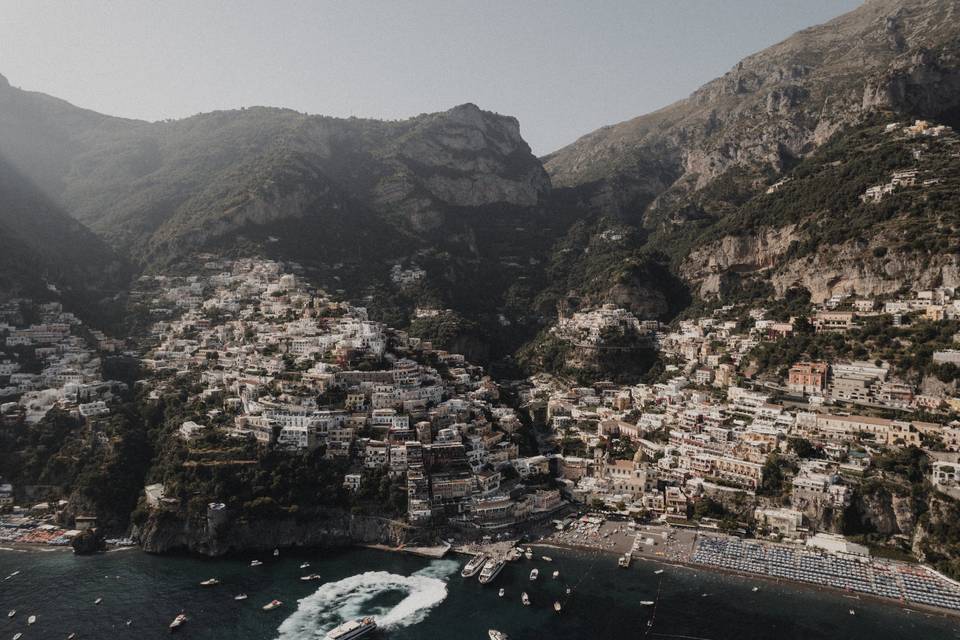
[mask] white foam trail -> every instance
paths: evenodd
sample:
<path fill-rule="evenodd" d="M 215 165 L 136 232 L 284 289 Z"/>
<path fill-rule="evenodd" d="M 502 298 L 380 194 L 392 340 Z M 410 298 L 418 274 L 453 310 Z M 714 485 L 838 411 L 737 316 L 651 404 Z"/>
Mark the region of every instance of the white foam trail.
<path fill-rule="evenodd" d="M 374 615 L 380 628 L 403 627 L 416 624 L 424 619 L 432 608 L 438 605 L 446 598 L 447 588 L 444 579 L 459 567 L 455 561 L 437 561 L 408 577 L 381 571 L 371 571 L 320 586 L 315 593 L 300 600 L 296 611 L 283 621 L 278 629 L 278 640 L 313 640 L 323 637 L 326 632 L 344 621 L 366 615 Z M 391 591 L 401 592 L 405 594 L 402 600 L 392 607 L 381 607 L 369 604 L 376 596 Z"/>

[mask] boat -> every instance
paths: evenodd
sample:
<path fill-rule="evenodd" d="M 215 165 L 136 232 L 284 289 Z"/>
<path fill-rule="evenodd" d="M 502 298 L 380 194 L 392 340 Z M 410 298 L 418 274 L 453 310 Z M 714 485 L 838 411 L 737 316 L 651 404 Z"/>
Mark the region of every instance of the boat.
<path fill-rule="evenodd" d="M 665 571 L 662 569 L 657 569 L 659 570 L 655 570 L 654 573 L 655 575 L 659 575 L 663 573 Z"/>
<path fill-rule="evenodd" d="M 548 562 L 552 562 L 552 558 L 548 556 L 541 556 L 544 561 Z"/>
<path fill-rule="evenodd" d="M 129 627 L 130 626 L 132 625 L 133 621 L 132 619 L 128 619 L 125 623 L 125 625 Z"/>
<path fill-rule="evenodd" d="M 529 578 L 532 582 L 533 581 L 537 580 L 539 573 L 538 569 L 534 568 L 530 573 Z"/>
<path fill-rule="evenodd" d="M 174 631 L 187 622 L 188 618 L 185 614 L 181 613 L 176 616 L 169 626 L 170 632 Z"/>
<path fill-rule="evenodd" d="M 310 567 L 310 563 L 309 562 L 305 562 L 300 565 L 300 569 L 305 569 Z"/>
<path fill-rule="evenodd" d="M 851 615 L 855 615 L 855 610 L 851 609 L 849 611 L 850 616 Z"/>
<path fill-rule="evenodd" d="M 509 640 L 507 634 L 497 630 L 492 629 L 488 631 L 489 640 Z"/>
<path fill-rule="evenodd" d="M 568 587 L 565 592 L 568 595 L 570 595 L 572 591 L 573 590 L 569 587 Z"/>
<path fill-rule="evenodd" d="M 618 560 L 618 566 L 622 568 L 629 568 L 632 561 L 632 555 L 629 551 L 622 556 Z"/>
<path fill-rule="evenodd" d="M 19 632 L 13 636 L 13 640 L 20 640 L 23 636 L 23 634 Z"/>
<path fill-rule="evenodd" d="M 299 579 L 302 581 L 311 581 L 320 580 L 322 577 L 318 574 L 312 574 L 304 576 L 303 576 Z"/>
<path fill-rule="evenodd" d="M 13 572 L 6 577 L 5 580 L 8 580 L 16 576 L 20 573 L 20 570 L 17 570 Z"/>
<path fill-rule="evenodd" d="M 557 579 L 559 576 L 559 572 L 560 571 L 557 570 L 553 571 L 552 576 L 553 579 Z"/>
<path fill-rule="evenodd" d="M 252 560 L 250 564 L 251 567 L 255 567 L 260 566 L 263 564 L 262 561 L 256 560 Z"/>
<path fill-rule="evenodd" d="M 325 640 L 351 640 L 362 636 L 375 630 L 377 625 L 373 617 L 369 616 L 348 621 L 329 631 L 325 636 Z"/>
<path fill-rule="evenodd" d="M 491 559 L 484 564 L 479 576 L 479 582 L 482 584 L 487 584 L 493 581 L 505 566 L 505 562 L 503 560 Z"/>
<path fill-rule="evenodd" d="M 8 613 L 8 618 L 12 618 L 16 615 L 17 611 L 15 610 L 10 610 Z"/>
<path fill-rule="evenodd" d="M 554 610 L 558 613 L 560 613 L 562 609 L 562 605 L 559 601 L 555 601 L 553 605 Z"/>
<path fill-rule="evenodd" d="M 461 577 L 468 578 L 474 576 L 480 571 L 489 558 L 486 554 L 481 553 L 470 559 L 461 571 Z"/>
<path fill-rule="evenodd" d="M 239 601 L 245 600 L 248 598 L 247 594 L 242 593 L 235 596 L 234 595 L 234 600 Z"/>
<path fill-rule="evenodd" d="M 71 633 L 67 636 L 67 640 L 74 640 L 76 637 L 76 633 Z"/>
<path fill-rule="evenodd" d="M 220 584 L 219 580 L 215 578 L 210 578 L 200 583 L 200 586 L 215 586 Z"/>
<path fill-rule="evenodd" d="M 528 547 L 524 553 L 524 557 L 525 556 L 527 560 L 532 560 L 533 556 L 533 553 L 532 548 Z"/>
<path fill-rule="evenodd" d="M 31 625 L 35 624 L 37 620 L 37 616 L 36 615 L 32 615 L 28 617 L 27 624 Z"/>
<path fill-rule="evenodd" d="M 529 606 L 530 604 L 530 599 L 527 593 L 523 591 L 521 598 L 522 602 L 525 606 Z"/>
<path fill-rule="evenodd" d="M 102 603 L 103 599 L 102 597 L 98 597 L 94 602 L 95 605 L 98 605 Z"/>
<path fill-rule="evenodd" d="M 754 586 L 752 589 L 752 592 L 756 592 L 759 591 L 759 587 Z"/>
<path fill-rule="evenodd" d="M 505 594 L 505 590 L 504 588 L 500 588 L 498 592 L 498 596 L 502 598 Z"/>
<path fill-rule="evenodd" d="M 639 603 L 643 606 L 651 606 L 655 604 L 655 602 L 653 601 L 647 600 L 643 600 Z"/>
<path fill-rule="evenodd" d="M 278 548 L 275 548 L 273 555 L 275 557 L 279 557 L 280 553 Z"/>
<path fill-rule="evenodd" d="M 275 599 L 270 602 L 261 608 L 265 611 L 270 611 L 275 609 L 281 606 L 282 602 Z"/>

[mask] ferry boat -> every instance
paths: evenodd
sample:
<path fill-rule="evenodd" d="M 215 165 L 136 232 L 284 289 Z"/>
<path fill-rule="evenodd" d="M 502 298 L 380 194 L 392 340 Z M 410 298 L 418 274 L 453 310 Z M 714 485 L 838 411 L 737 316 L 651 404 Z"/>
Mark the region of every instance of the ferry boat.
<path fill-rule="evenodd" d="M 539 573 L 538 569 L 534 568 L 530 573 L 529 577 L 530 581 L 534 581 L 537 580 Z"/>
<path fill-rule="evenodd" d="M 626 553 L 618 559 L 618 566 L 622 568 L 629 568 L 632 560 L 632 556 L 629 552 Z"/>
<path fill-rule="evenodd" d="M 282 602 L 275 599 L 261 608 L 265 611 L 270 611 L 275 609 L 281 606 Z"/>
<path fill-rule="evenodd" d="M 247 599 L 248 598 L 247 594 L 243 593 L 242 593 L 235 596 L 234 595 L 234 600 L 238 601 L 242 601 Z"/>
<path fill-rule="evenodd" d="M 486 554 L 481 553 L 471 558 L 463 568 L 461 572 L 461 577 L 468 578 L 474 576 L 480 571 L 489 558 Z"/>
<path fill-rule="evenodd" d="M 480 584 L 487 584 L 493 581 L 505 566 L 505 562 L 502 560 L 489 559 L 484 565 L 480 573 L 479 580 Z"/>
<path fill-rule="evenodd" d="M 215 586 L 220 584 L 219 580 L 215 578 L 211 578 L 209 579 L 201 582 L 199 586 Z"/>
<path fill-rule="evenodd" d="M 173 621 L 169 624 L 169 628 L 171 632 L 175 631 L 177 629 L 187 622 L 188 618 L 185 614 L 181 613 L 176 616 Z"/>
<path fill-rule="evenodd" d="M 562 609 L 562 605 L 559 601 L 555 601 L 553 605 L 555 612 L 560 613 Z"/>
<path fill-rule="evenodd" d="M 351 640 L 362 636 L 377 629 L 377 625 L 373 617 L 364 617 L 345 622 L 327 633 L 325 637 L 326 640 Z"/>
<path fill-rule="evenodd" d="M 522 602 L 525 606 L 529 606 L 530 604 L 530 599 L 527 593 L 523 591 L 521 598 Z"/>
<path fill-rule="evenodd" d="M 490 629 L 488 633 L 489 640 L 509 640 L 508 635 L 498 630 Z"/>
<path fill-rule="evenodd" d="M 759 587 L 754 586 L 752 589 L 752 592 L 756 592 L 759 591 Z"/>

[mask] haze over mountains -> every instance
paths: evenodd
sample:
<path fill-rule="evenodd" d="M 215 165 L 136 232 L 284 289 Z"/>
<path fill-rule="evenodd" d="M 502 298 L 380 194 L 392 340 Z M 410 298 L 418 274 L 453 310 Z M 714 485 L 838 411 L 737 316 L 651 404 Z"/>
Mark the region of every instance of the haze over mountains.
<path fill-rule="evenodd" d="M 400 122 L 328 118 L 268 107 L 216 112 L 176 121 L 149 123 L 99 115 L 43 94 L 21 91 L 0 78 L 0 159 L 4 172 L 2 199 L 32 192 L 38 217 L 68 214 L 94 232 L 99 240 L 60 217 L 49 224 L 90 249 L 77 256 L 54 249 L 62 239 L 38 245 L 26 227 L 14 227 L 12 208 L 0 212 L 0 226 L 19 229 L 5 237 L 8 255 L 29 255 L 54 284 L 66 274 L 56 265 L 62 257 L 95 270 L 118 262 L 112 251 L 142 270 L 179 263 L 202 251 L 255 252 L 300 261 L 323 284 L 361 298 L 393 321 L 408 319 L 414 305 L 451 307 L 472 321 L 496 353 L 508 353 L 549 321 L 558 303 L 584 307 L 610 301 L 647 316 L 671 317 L 697 297 L 716 298 L 737 289 L 776 293 L 800 283 L 821 296 L 841 287 L 895 288 L 903 278 L 957 279 L 956 254 L 952 244 L 919 247 L 895 247 L 878 258 L 876 239 L 851 233 L 816 234 L 825 216 L 857 229 L 868 215 L 853 191 L 805 203 L 780 217 L 760 215 L 797 201 L 797 193 L 765 193 L 769 185 L 797 170 L 806 172 L 806 192 L 826 191 L 838 176 L 819 170 L 818 148 L 885 121 L 925 118 L 950 124 L 960 119 L 960 4 L 955 0 L 874 0 L 824 25 L 808 29 L 737 64 L 730 72 L 661 111 L 598 130 L 540 160 L 532 155 L 515 119 L 466 105 Z M 857 167 L 865 184 L 905 161 L 891 149 L 891 164 L 869 168 L 857 163 L 875 150 L 863 142 L 835 147 L 829 161 Z M 842 258 L 830 276 L 814 281 L 805 265 L 839 243 Z M 957 200 L 948 200 L 934 226 L 946 237 L 958 229 Z M 907 201 L 883 218 L 889 222 L 923 214 Z M 6 269 L 8 289 L 33 276 Z M 796 248 L 817 238 L 818 251 L 797 252 Z"/>

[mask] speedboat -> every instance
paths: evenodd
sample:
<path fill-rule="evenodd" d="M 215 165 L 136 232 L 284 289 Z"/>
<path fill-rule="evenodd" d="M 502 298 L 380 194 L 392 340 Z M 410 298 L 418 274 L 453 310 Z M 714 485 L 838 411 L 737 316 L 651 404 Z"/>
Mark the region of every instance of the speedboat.
<path fill-rule="evenodd" d="M 247 594 L 242 593 L 235 596 L 234 595 L 234 600 L 239 601 L 245 600 L 248 598 Z"/>
<path fill-rule="evenodd" d="M 19 640 L 23 637 L 23 633 L 18 632 L 13 636 L 13 640 Z"/>
<path fill-rule="evenodd" d="M 525 606 L 529 606 L 530 604 L 530 599 L 527 593 L 523 591 L 521 598 L 522 602 Z"/>
<path fill-rule="evenodd" d="M 493 581 L 505 566 L 504 560 L 490 559 L 484 565 L 480 573 L 479 580 L 480 584 L 487 584 Z"/>
<path fill-rule="evenodd" d="M 533 554 L 532 549 L 528 547 L 525 552 L 524 554 L 527 560 L 532 560 L 533 556 Z"/>
<path fill-rule="evenodd" d="M 651 606 L 655 604 L 654 601 L 644 600 L 640 601 L 640 604 L 644 606 Z"/>
<path fill-rule="evenodd" d="M 497 630 L 492 629 L 488 631 L 489 640 L 508 640 L 507 634 Z"/>
<path fill-rule="evenodd" d="M 378 627 L 373 617 L 369 616 L 348 621 L 329 631 L 325 636 L 325 640 L 352 640 L 367 634 L 373 631 Z"/>
<path fill-rule="evenodd" d="M 16 615 L 17 611 L 15 610 L 10 610 L 8 613 L 8 618 L 12 618 Z"/>
<path fill-rule="evenodd" d="M 305 562 L 300 565 L 300 569 L 305 569 L 310 567 L 310 563 L 309 562 Z"/>
<path fill-rule="evenodd" d="M 274 557 L 279 557 L 280 553 L 278 548 L 275 548 L 273 554 Z"/>
<path fill-rule="evenodd" d="M 275 599 L 270 602 L 261 608 L 265 611 L 270 611 L 275 609 L 281 606 L 282 602 Z"/>
<path fill-rule="evenodd" d="M 169 626 L 170 632 L 174 631 L 187 622 L 188 618 L 185 614 L 181 613 L 176 616 Z"/>
<path fill-rule="evenodd" d="M 849 611 L 850 616 L 851 615 L 855 615 L 855 610 L 851 609 Z"/>
<path fill-rule="evenodd" d="M 759 591 L 759 587 L 756 587 L 756 586 L 752 588 L 752 591 L 755 592 Z"/>
<path fill-rule="evenodd" d="M 32 615 L 28 617 L 27 624 L 31 625 L 35 624 L 37 620 L 37 616 L 36 615 Z"/>
<path fill-rule="evenodd" d="M 309 574 L 311 575 L 301 576 L 300 580 L 303 581 L 311 581 L 320 580 L 321 578 L 322 577 L 318 574 Z"/>
<path fill-rule="evenodd" d="M 654 573 L 655 575 L 659 575 L 663 573 L 665 571 L 662 569 L 658 569 L 660 570 L 655 570 Z"/>
<path fill-rule="evenodd" d="M 552 576 L 553 579 L 557 579 L 559 576 L 559 572 L 560 571 L 557 570 L 553 571 Z"/>
<path fill-rule="evenodd" d="M 215 578 L 211 578 L 209 579 L 201 582 L 199 586 L 215 586 L 220 584 L 219 580 Z"/>
<path fill-rule="evenodd" d="M 562 605 L 559 601 L 555 601 L 553 605 L 554 610 L 558 613 L 560 613 L 562 609 Z"/>
<path fill-rule="evenodd" d="M 486 554 L 481 553 L 473 557 L 463 568 L 461 572 L 461 577 L 468 578 L 474 576 L 480 571 L 489 558 Z"/>
<path fill-rule="evenodd" d="M 98 605 L 102 603 L 103 599 L 102 597 L 98 597 L 94 602 L 95 605 Z"/>
<path fill-rule="evenodd" d="M 534 568 L 530 573 L 529 578 L 532 582 L 533 581 L 537 580 L 539 573 L 538 569 Z"/>
<path fill-rule="evenodd" d="M 542 559 L 547 562 L 552 562 L 552 558 L 548 556 L 542 556 Z"/>
<path fill-rule="evenodd" d="M 498 592 L 498 596 L 502 598 L 505 594 L 505 590 L 504 588 L 500 588 Z"/>
<path fill-rule="evenodd" d="M 263 564 L 262 561 L 256 560 L 252 560 L 250 564 L 251 567 L 255 567 L 260 566 Z"/>

